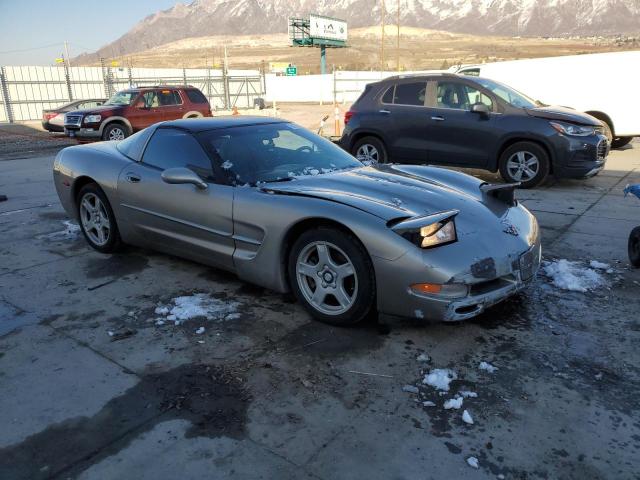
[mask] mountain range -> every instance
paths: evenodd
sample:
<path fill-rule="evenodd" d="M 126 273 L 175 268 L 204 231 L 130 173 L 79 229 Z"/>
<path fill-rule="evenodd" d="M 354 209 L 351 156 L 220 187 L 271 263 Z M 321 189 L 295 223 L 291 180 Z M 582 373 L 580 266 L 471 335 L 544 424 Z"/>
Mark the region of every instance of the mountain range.
<path fill-rule="evenodd" d="M 385 22 L 396 23 L 398 3 L 400 7 L 400 21 L 402 25 L 480 35 L 533 36 L 591 36 L 640 33 L 640 0 L 385 0 Z M 157 12 L 143 19 L 123 36 L 92 54 L 81 55 L 80 60 L 89 61 L 100 57 L 111 58 L 145 50 L 170 42 L 186 38 L 219 35 L 239 35 L 286 32 L 288 16 L 304 16 L 313 13 L 345 19 L 350 27 L 372 26 L 380 23 L 382 0 L 196 0 L 189 4 L 178 4 L 167 10 Z"/>

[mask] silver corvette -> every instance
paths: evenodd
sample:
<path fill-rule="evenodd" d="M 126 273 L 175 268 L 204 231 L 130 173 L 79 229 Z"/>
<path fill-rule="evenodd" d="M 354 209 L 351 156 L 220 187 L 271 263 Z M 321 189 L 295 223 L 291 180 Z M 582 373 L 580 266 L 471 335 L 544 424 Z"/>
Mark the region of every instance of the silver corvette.
<path fill-rule="evenodd" d="M 356 323 L 373 311 L 414 318 L 451 321 L 467 319 L 524 288 L 535 275 L 540 265 L 540 238 L 536 218 L 514 198 L 514 185 L 490 185 L 470 176 L 442 168 L 405 165 L 364 165 L 330 142 L 288 121 L 258 117 L 177 120 L 154 125 L 120 142 L 109 142 L 65 148 L 56 157 L 53 171 L 56 188 L 64 209 L 79 221 L 84 236 L 91 246 L 102 253 L 114 252 L 123 243 L 153 248 L 234 272 L 240 278 L 279 292 L 291 291 L 318 320 L 343 325 Z"/>

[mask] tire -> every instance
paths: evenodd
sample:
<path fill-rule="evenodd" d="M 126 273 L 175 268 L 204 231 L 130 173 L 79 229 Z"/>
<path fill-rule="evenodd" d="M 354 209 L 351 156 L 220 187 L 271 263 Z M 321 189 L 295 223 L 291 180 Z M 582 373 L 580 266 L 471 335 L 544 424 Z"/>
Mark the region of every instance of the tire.
<path fill-rule="evenodd" d="M 630 262 L 635 268 L 640 267 L 640 226 L 634 228 L 631 232 L 629 236 L 628 245 L 628 253 Z"/>
<path fill-rule="evenodd" d="M 614 149 L 618 149 L 623 147 L 630 143 L 632 141 L 633 137 L 615 137 L 612 142 L 612 148 Z"/>
<path fill-rule="evenodd" d="M 352 326 L 364 320 L 375 306 L 375 276 L 369 256 L 360 242 L 353 236 L 337 229 L 324 227 L 306 231 L 295 242 L 288 257 L 288 272 L 292 290 L 297 299 L 315 319 L 337 326 Z"/>
<path fill-rule="evenodd" d="M 505 182 L 510 183 L 521 182 L 521 187 L 525 189 L 532 188 L 542 183 L 549 174 L 550 166 L 549 156 L 541 146 L 533 142 L 522 141 L 509 146 L 501 155 L 499 161 L 499 167 L 500 173 Z M 526 169 L 524 170 L 520 169 L 523 165 Z M 534 164 L 529 162 L 536 160 Z"/>
<path fill-rule="evenodd" d="M 117 251 L 122 245 L 122 244 L 115 217 L 106 196 L 100 187 L 93 182 L 82 187 L 77 197 L 77 214 L 81 230 L 85 238 L 91 247 L 102 253 L 112 253 Z"/>
<path fill-rule="evenodd" d="M 114 122 L 115 123 L 110 123 L 104 128 L 102 136 L 102 141 L 122 140 L 130 135 L 129 129 L 123 124 Z"/>
<path fill-rule="evenodd" d="M 353 146 L 351 151 L 352 155 L 364 163 L 388 163 L 388 158 L 386 148 L 383 142 L 379 138 L 371 136 L 366 136 L 356 141 Z"/>

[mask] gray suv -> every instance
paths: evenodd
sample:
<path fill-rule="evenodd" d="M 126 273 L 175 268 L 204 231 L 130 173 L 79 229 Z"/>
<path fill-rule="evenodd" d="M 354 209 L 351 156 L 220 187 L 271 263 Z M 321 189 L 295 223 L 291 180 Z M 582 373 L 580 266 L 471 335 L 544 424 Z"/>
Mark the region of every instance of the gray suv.
<path fill-rule="evenodd" d="M 488 79 L 447 74 L 395 76 L 369 85 L 345 115 L 345 127 L 340 145 L 359 159 L 367 161 L 449 165 L 499 171 L 506 182 L 520 182 L 522 187 L 529 188 L 540 184 L 550 172 L 558 177 L 577 178 L 591 177 L 603 169 L 610 146 L 610 133 L 599 119 L 567 108 L 544 106 L 507 86 Z"/>

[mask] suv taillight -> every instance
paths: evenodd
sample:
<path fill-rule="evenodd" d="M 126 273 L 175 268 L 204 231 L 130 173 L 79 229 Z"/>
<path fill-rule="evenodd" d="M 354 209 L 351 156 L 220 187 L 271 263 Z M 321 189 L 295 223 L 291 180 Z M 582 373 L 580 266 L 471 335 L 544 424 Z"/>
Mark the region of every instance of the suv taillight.
<path fill-rule="evenodd" d="M 345 111 L 344 120 L 344 125 L 347 125 L 352 116 L 353 116 L 354 112 L 350 110 L 346 112 Z"/>

